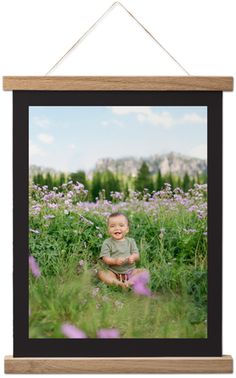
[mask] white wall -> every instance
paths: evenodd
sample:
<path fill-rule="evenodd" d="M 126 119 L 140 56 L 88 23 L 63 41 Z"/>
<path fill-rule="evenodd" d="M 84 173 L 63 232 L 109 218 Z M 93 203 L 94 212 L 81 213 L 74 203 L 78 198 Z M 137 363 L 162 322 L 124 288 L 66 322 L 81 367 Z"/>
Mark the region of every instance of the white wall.
<path fill-rule="evenodd" d="M 196 1 L 176 0 L 122 0 L 123 4 L 129 9 L 176 59 L 193 75 L 217 75 L 236 76 L 236 46 L 235 42 L 236 26 L 234 0 L 219 1 L 201 0 Z M 66 0 L 41 0 L 37 2 L 28 0 L 3 0 L 0 5 L 1 20 L 0 25 L 0 75 L 44 75 L 51 67 L 101 15 L 113 2 L 109 0 Z M 184 74 L 127 15 L 121 8 L 117 7 L 104 21 L 53 74 L 62 75 L 178 75 Z M 236 98 L 235 93 L 224 93 L 224 240 L 223 263 L 224 279 L 223 298 L 224 302 L 223 317 L 223 354 L 235 354 L 235 282 L 235 216 L 236 206 L 235 143 L 236 127 L 235 104 Z M 1 364 L 3 364 L 3 355 L 12 354 L 12 149 L 11 145 L 12 131 L 12 93 L 0 91 L 0 128 L 1 132 L 0 145 L 1 182 L 0 186 L 1 212 L 1 251 L 0 255 L 1 303 Z"/>

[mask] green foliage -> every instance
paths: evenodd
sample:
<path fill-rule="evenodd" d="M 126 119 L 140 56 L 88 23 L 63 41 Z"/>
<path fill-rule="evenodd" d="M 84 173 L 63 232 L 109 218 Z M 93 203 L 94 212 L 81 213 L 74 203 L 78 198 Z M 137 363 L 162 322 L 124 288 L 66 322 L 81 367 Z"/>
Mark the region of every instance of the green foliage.
<path fill-rule="evenodd" d="M 86 176 L 86 173 L 84 171 L 80 170 L 79 171 L 71 173 L 69 176 L 69 181 L 72 180 L 74 184 L 77 182 L 78 182 L 84 185 L 85 188 L 88 189 L 88 184 Z"/>
<path fill-rule="evenodd" d="M 159 169 L 156 182 L 156 190 L 159 191 L 163 188 L 164 184 L 164 182 L 160 169 Z"/>
<path fill-rule="evenodd" d="M 103 189 L 102 182 L 102 174 L 98 171 L 96 171 L 93 176 L 91 187 L 91 191 L 92 197 L 94 201 L 98 198 L 99 198 L 99 194 L 102 190 Z"/>
<path fill-rule="evenodd" d="M 47 185 L 49 190 L 52 190 L 54 186 L 53 183 L 53 179 L 50 173 L 48 172 L 46 175 L 45 181 L 47 184 L 45 185 Z"/>
<path fill-rule="evenodd" d="M 111 198 L 110 194 L 113 190 L 114 192 L 117 191 L 119 192 L 121 188 L 120 187 L 119 179 L 110 171 L 108 170 L 104 172 L 102 176 L 102 187 L 105 193 L 105 198 L 109 200 L 111 200 L 112 196 Z"/>
<path fill-rule="evenodd" d="M 190 188 L 191 183 L 190 182 L 190 178 L 188 174 L 186 172 L 183 179 L 183 183 L 182 185 L 184 192 L 187 192 Z"/>
<path fill-rule="evenodd" d="M 138 171 L 137 177 L 135 183 L 135 190 L 140 191 L 142 192 L 144 189 L 148 189 L 151 193 L 154 189 L 153 181 L 149 171 L 148 164 L 147 166 L 146 162 L 143 162 L 139 170 Z"/>
<path fill-rule="evenodd" d="M 122 292 L 119 288 L 108 287 L 98 282 L 93 272 L 84 267 L 76 274 L 73 262 L 68 264 L 66 269 L 56 276 L 37 279 L 30 277 L 30 305 L 31 314 L 29 318 L 29 338 L 60 338 L 64 337 L 61 330 L 62 323 L 72 324 L 83 331 L 90 338 L 96 338 L 98 329 L 111 328 L 118 329 L 122 338 L 207 338 L 205 319 L 203 315 L 188 297 L 170 293 L 159 293 L 151 298 L 147 297 L 137 297 L 131 292 Z"/>
<path fill-rule="evenodd" d="M 47 186 L 49 190 L 52 190 L 56 187 L 59 191 L 64 191 L 63 185 L 71 180 L 74 184 L 78 183 L 83 184 L 85 189 L 89 190 L 87 200 L 94 201 L 98 198 L 102 198 L 108 200 L 112 200 L 111 192 L 123 192 L 123 199 L 129 199 L 129 191 L 136 190 L 142 193 L 149 192 L 151 196 L 154 190 L 161 191 L 164 187 L 166 183 L 170 184 L 172 189 L 179 188 L 186 192 L 197 183 L 198 184 L 203 184 L 207 182 L 207 176 L 202 174 L 195 177 L 191 177 L 186 173 L 183 178 L 174 175 L 170 172 L 165 175 L 162 175 L 160 169 L 157 174 L 150 174 L 147 164 L 144 161 L 138 172 L 137 177 L 126 176 L 121 174 L 116 174 L 108 170 L 102 172 L 98 171 L 95 171 L 91 179 L 87 177 L 85 172 L 81 170 L 76 172 L 73 172 L 67 175 L 65 173 L 55 174 L 48 172 L 44 174 L 40 172 L 32 177 L 32 182 L 37 185 L 42 186 Z"/>

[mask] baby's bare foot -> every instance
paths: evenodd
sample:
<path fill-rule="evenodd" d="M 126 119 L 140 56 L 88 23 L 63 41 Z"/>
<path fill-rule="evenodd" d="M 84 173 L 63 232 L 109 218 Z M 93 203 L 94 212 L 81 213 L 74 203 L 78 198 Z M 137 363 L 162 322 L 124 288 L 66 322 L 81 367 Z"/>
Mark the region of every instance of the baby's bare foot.
<path fill-rule="evenodd" d="M 124 280 L 124 287 L 127 288 L 131 288 L 132 287 L 134 283 L 130 280 L 126 280 L 125 282 Z"/>
<path fill-rule="evenodd" d="M 120 287 L 125 288 L 126 286 L 124 282 L 120 281 L 116 281 L 116 283 L 115 284 Z"/>

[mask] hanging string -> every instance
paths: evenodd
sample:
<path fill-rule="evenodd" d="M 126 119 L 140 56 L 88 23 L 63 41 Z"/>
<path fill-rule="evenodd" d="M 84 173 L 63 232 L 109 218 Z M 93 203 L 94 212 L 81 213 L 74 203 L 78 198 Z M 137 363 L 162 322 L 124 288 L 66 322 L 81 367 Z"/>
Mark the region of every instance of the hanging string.
<path fill-rule="evenodd" d="M 185 73 L 185 74 L 190 75 L 190 74 L 177 60 L 153 35 L 150 31 L 146 29 L 142 23 L 121 3 L 117 1 L 111 5 L 97 20 L 76 42 L 49 70 L 45 75 L 46 76 L 48 75 L 56 69 L 62 62 L 65 58 L 67 56 L 79 45 L 106 16 L 117 6 L 119 6 L 123 8 L 136 22 L 148 35 L 157 44 Z"/>

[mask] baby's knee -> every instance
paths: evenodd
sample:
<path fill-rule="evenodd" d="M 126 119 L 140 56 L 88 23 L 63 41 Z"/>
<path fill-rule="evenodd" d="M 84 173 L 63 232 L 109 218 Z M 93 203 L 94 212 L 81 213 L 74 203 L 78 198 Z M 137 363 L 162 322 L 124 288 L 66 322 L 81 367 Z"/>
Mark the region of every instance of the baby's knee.
<path fill-rule="evenodd" d="M 100 270 L 98 270 L 97 273 L 98 280 L 99 278 L 101 281 L 104 276 L 104 271 Z"/>
<path fill-rule="evenodd" d="M 99 280 L 105 282 L 103 281 L 107 281 L 107 277 L 109 276 L 109 272 L 105 270 L 98 270 L 97 275 L 97 277 Z"/>

